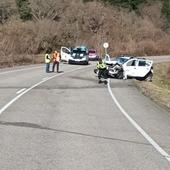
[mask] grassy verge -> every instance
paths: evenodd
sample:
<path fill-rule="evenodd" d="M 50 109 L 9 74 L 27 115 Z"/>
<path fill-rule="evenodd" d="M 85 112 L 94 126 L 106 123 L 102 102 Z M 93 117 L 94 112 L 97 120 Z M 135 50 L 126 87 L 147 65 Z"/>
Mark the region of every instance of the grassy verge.
<path fill-rule="evenodd" d="M 154 72 L 153 81 L 151 82 L 143 82 L 135 81 L 137 85 L 145 95 L 150 97 L 153 100 L 159 104 L 168 108 L 169 110 L 170 108 L 170 62 L 165 62 L 167 63 L 163 63 L 155 64 L 154 67 Z"/>
<path fill-rule="evenodd" d="M 37 64 L 44 63 L 44 54 L 40 54 L 38 55 L 16 55 L 5 57 L 1 57 L 0 64 L 0 69 L 2 68 L 11 67 L 25 65 L 33 64 Z"/>

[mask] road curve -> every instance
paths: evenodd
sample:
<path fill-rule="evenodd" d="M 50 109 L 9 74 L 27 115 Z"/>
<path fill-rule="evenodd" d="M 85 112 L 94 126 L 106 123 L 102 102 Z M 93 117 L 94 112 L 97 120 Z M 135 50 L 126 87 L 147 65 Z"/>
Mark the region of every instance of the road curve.
<path fill-rule="evenodd" d="M 21 71 L 5 71 L 0 72 L 0 107 L 1 111 L 0 116 L 0 144 L 1 148 L 0 153 L 0 170 L 67 170 L 128 170 L 165 170 L 170 169 L 170 163 L 167 157 L 163 156 L 140 132 L 127 118 L 122 111 L 123 110 L 146 134 L 154 140 L 163 151 L 170 154 L 170 113 L 157 105 L 139 92 L 131 80 L 121 80 L 111 79 L 109 86 L 97 83 L 97 79 L 93 73 L 94 64 L 87 66 L 79 66 L 62 64 L 61 69 L 63 72 L 59 74 L 55 73 L 46 74 L 43 67 L 39 66 L 32 69 L 26 67 Z M 113 99 L 114 95 L 117 103 Z"/>

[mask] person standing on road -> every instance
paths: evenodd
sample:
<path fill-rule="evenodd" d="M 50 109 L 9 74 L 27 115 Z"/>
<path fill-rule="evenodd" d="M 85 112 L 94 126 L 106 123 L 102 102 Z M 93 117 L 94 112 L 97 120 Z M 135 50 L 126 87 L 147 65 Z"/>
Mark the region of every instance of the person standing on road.
<path fill-rule="evenodd" d="M 49 73 L 50 72 L 49 68 L 50 70 L 50 66 L 51 58 L 49 52 L 50 54 L 50 50 L 48 50 L 50 49 L 46 50 L 45 57 L 46 71 L 46 73 Z"/>
<path fill-rule="evenodd" d="M 59 67 L 60 57 L 60 53 L 56 51 L 54 51 L 52 56 L 53 62 L 53 66 L 52 71 L 53 73 L 55 69 L 55 65 L 57 65 L 57 72 L 59 72 Z"/>
<path fill-rule="evenodd" d="M 97 83 L 101 83 L 102 81 L 101 82 L 102 75 L 106 77 L 105 72 L 107 67 L 105 63 L 102 61 L 102 58 L 99 58 L 99 61 L 97 62 L 97 66 L 96 66 L 98 70 L 99 70 L 98 75 L 99 82 Z"/>

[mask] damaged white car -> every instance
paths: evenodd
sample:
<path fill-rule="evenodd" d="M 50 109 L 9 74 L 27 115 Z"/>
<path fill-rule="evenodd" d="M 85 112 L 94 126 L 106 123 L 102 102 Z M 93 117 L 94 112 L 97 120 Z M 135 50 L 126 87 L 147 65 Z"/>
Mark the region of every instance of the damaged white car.
<path fill-rule="evenodd" d="M 121 65 L 117 64 L 108 67 L 108 74 L 109 76 L 121 79 L 134 78 L 138 80 L 143 80 L 152 81 L 153 73 L 153 61 L 151 60 L 146 59 L 142 58 L 131 58 L 123 64 Z"/>
<path fill-rule="evenodd" d="M 108 54 L 106 54 L 104 59 L 102 60 L 108 65 L 110 65 L 117 64 L 117 63 L 121 65 L 125 63 L 127 61 L 132 58 L 134 58 L 134 56 L 126 55 L 120 55 L 116 57 L 111 58 Z"/>
<path fill-rule="evenodd" d="M 124 79 L 128 78 L 129 77 L 135 78 L 139 80 L 143 80 L 152 81 L 153 73 L 153 61 L 151 60 L 139 58 L 134 58 L 127 61 L 127 62 L 122 65 L 124 73 Z"/>

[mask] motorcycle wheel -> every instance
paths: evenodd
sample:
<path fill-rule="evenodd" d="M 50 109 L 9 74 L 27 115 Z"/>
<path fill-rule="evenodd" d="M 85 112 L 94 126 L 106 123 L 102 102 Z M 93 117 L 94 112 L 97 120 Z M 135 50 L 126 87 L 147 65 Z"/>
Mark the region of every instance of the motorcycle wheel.
<path fill-rule="evenodd" d="M 104 83 L 106 86 L 108 84 L 107 80 L 105 80 Z"/>
<path fill-rule="evenodd" d="M 117 77 L 119 79 L 123 79 L 124 74 L 123 76 L 123 70 L 122 70 L 118 72 Z"/>

